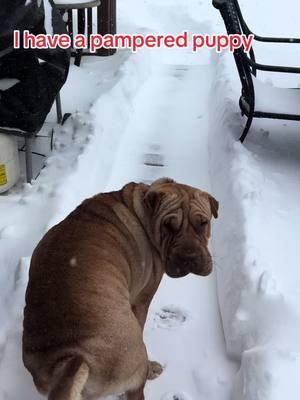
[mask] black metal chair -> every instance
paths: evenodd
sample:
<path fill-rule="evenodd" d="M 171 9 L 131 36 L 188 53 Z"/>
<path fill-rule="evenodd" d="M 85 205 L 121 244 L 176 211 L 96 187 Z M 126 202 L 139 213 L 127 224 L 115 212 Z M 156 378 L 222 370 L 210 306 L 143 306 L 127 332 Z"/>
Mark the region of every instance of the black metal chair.
<path fill-rule="evenodd" d="M 33 0 L 21 3 L 17 0 L 1 1 L 0 14 L 1 23 L 0 28 L 0 95 L 1 99 L 0 116 L 0 133 L 22 137 L 25 141 L 25 146 L 21 149 L 25 151 L 26 161 L 26 174 L 28 183 L 32 178 L 32 143 L 34 138 L 43 135 L 39 133 L 44 125 L 47 116 L 54 102 L 56 101 L 57 120 L 60 124 L 69 114 L 62 115 L 59 91 L 67 79 L 70 60 L 69 50 L 57 48 L 53 49 L 24 49 L 21 44 L 20 48 L 13 48 L 13 31 L 18 29 L 21 33 L 27 30 L 34 34 L 46 33 L 44 8 L 39 0 Z M 65 26 L 58 11 L 52 8 L 52 12 L 48 16 L 54 33 L 59 34 L 67 32 Z M 7 80 L 13 80 L 12 85 L 5 86 Z M 50 0 L 50 6 L 53 6 L 52 0 Z"/>
<path fill-rule="evenodd" d="M 54 0 L 55 5 L 62 15 L 66 15 L 67 30 L 71 38 L 71 42 L 73 47 L 73 39 L 76 34 L 81 34 L 86 35 L 88 47 L 91 44 L 89 39 L 91 34 L 96 33 L 102 35 L 116 33 L 116 0 L 80 0 L 76 3 L 65 0 Z M 82 56 L 89 55 L 108 56 L 113 55 L 116 51 L 116 49 L 109 49 L 101 48 L 96 51 L 96 53 L 91 53 L 87 50 L 77 49 L 72 48 L 71 55 L 75 57 L 74 65 L 80 66 Z"/>
<path fill-rule="evenodd" d="M 242 88 L 239 103 L 242 115 L 247 115 L 247 120 L 246 125 L 240 139 L 242 143 L 248 134 L 253 118 L 267 118 L 300 121 L 300 92 L 297 87 L 292 89 L 284 88 L 268 87 L 256 79 L 257 71 L 264 71 L 300 74 L 300 68 L 260 64 L 256 62 L 255 55 L 252 47 L 248 55 L 243 48 L 234 50 L 234 57 L 241 82 Z M 265 37 L 257 35 L 250 30 L 244 19 L 239 5 L 238 0 L 213 0 L 212 3 L 215 8 L 219 10 L 224 21 L 226 29 L 228 34 L 236 34 L 253 35 L 254 40 L 266 43 L 290 43 L 288 44 L 300 43 L 300 39 L 292 38 L 279 38 Z M 265 102 L 266 92 L 272 98 L 271 102 Z"/>
<path fill-rule="evenodd" d="M 32 154 L 33 154 L 32 147 L 32 142 L 38 135 L 39 130 L 33 132 L 23 131 L 23 130 L 0 127 L 0 133 L 8 134 L 11 135 L 24 138 L 25 144 L 24 148 L 25 154 L 26 178 L 26 182 L 30 183 L 33 177 Z M 69 114 L 62 115 L 62 109 L 61 104 L 60 93 L 58 93 L 55 100 L 56 105 L 57 124 L 61 124 L 71 115 Z"/>

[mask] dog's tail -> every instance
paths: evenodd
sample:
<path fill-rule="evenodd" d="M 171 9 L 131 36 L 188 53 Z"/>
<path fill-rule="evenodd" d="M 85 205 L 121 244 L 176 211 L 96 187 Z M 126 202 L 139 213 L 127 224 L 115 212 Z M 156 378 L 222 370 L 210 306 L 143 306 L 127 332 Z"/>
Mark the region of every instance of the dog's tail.
<path fill-rule="evenodd" d="M 89 368 L 81 356 L 75 356 L 68 359 L 59 366 L 56 371 L 55 376 L 54 383 L 48 396 L 48 400 L 81 400 L 81 394 L 85 386 L 88 379 L 89 373 Z"/>

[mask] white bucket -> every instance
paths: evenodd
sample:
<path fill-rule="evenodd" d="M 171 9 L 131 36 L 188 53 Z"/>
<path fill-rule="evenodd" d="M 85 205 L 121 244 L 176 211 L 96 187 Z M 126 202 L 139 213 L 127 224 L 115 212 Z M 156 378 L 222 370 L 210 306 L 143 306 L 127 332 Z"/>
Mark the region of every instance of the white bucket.
<path fill-rule="evenodd" d="M 0 193 L 4 192 L 11 188 L 18 180 L 20 176 L 20 172 L 19 159 L 18 151 L 17 138 L 9 135 L 0 133 Z"/>

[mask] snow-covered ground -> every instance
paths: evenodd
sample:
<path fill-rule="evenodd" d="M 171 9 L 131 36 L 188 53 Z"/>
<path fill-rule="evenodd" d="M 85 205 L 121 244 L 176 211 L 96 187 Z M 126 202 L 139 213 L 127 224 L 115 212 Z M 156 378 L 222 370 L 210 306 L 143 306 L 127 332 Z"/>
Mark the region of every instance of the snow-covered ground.
<path fill-rule="evenodd" d="M 38 139 L 37 146 L 49 154 L 44 168 L 32 185 L 21 183 L 0 198 L 0 400 L 40 400 L 21 359 L 22 315 L 30 256 L 37 242 L 49 227 L 61 220 L 83 199 L 98 192 L 115 189 L 132 180 L 149 182 L 161 176 L 167 176 L 211 192 L 220 202 L 220 218 L 214 222 L 212 238 L 215 272 L 208 278 L 189 276 L 179 280 L 164 279 L 152 304 L 145 331 L 145 338 L 150 357 L 166 365 L 164 373 L 156 380 L 147 384 L 145 397 L 149 400 L 281 400 L 286 397 L 296 398 L 299 392 L 300 350 L 298 339 L 300 332 L 300 275 L 297 257 L 300 217 L 297 206 L 300 193 L 300 148 L 299 123 L 282 121 L 255 121 L 244 146 L 236 141 L 244 123 L 238 110 L 239 82 L 232 56 L 202 50 L 195 54 L 187 49 L 144 49 L 134 55 L 123 49 L 111 58 L 86 57 L 80 68 L 72 66 L 68 80 L 62 92 L 63 109 L 74 114 L 63 127 L 55 129 L 55 150 L 50 154 L 46 138 Z M 126 33 L 179 33 L 186 29 L 192 33 L 219 33 L 224 31 L 223 21 L 209 2 L 190 0 L 187 5 L 177 0 L 118 0 L 118 31 Z M 241 6 L 251 27 L 260 34 L 291 36 L 300 36 L 297 16 L 300 10 L 297 0 L 286 0 L 284 9 L 270 0 L 241 1 Z M 256 49 L 258 57 L 263 57 L 263 62 L 296 65 L 300 56 L 300 47 L 260 46 Z M 273 74 L 258 75 L 266 86 L 298 87 L 300 78 Z M 52 128 L 55 115 L 52 111 L 44 130 Z M 41 166 L 41 160 L 38 156 L 35 161 L 36 171 Z M 148 166 L 150 160 L 160 166 Z"/>
<path fill-rule="evenodd" d="M 239 96 L 240 86 L 232 57 L 228 53 L 220 56 L 212 55 L 212 63 L 214 79 L 211 92 L 212 111 L 210 121 L 209 149 L 213 191 L 221 203 L 220 220 L 215 226 L 213 237 L 215 256 L 222 268 L 217 269 L 219 301 L 228 353 L 242 362 L 234 384 L 233 399 L 269 399 L 296 398 L 299 392 L 300 350 L 298 339 L 300 331 L 299 269 L 298 245 L 300 232 L 299 223 L 299 206 L 300 184 L 299 173 L 300 161 L 299 154 L 300 148 L 299 123 L 283 121 L 255 120 L 244 145 L 235 141 L 245 123 L 239 115 L 237 100 Z M 299 3 L 289 0 L 283 7 L 268 1 L 241 2 L 245 17 L 254 31 L 263 35 L 300 37 L 298 26 L 294 19 L 299 9 Z M 260 44 L 257 48 L 257 58 L 260 62 L 294 66 L 299 65 L 300 46 Z M 265 85 L 262 92 L 265 104 L 272 108 L 276 101 L 271 95 L 274 86 L 283 87 L 299 87 L 300 78 L 296 75 L 264 73 L 259 72 L 258 77 Z M 300 108 L 300 103 L 290 104 L 290 108 Z M 268 15 L 267 11 L 271 6 L 273 13 Z"/>

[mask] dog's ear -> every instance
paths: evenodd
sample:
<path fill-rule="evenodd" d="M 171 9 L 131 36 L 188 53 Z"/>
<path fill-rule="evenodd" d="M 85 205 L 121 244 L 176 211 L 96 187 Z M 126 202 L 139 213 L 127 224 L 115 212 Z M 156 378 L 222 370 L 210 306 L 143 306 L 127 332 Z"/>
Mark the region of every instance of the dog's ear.
<path fill-rule="evenodd" d="M 160 178 L 153 182 L 152 185 L 157 185 L 167 183 L 174 183 L 176 182 L 172 179 L 167 177 L 162 177 L 164 178 Z"/>
<path fill-rule="evenodd" d="M 208 197 L 210 204 L 212 215 L 215 217 L 213 218 L 218 218 L 218 215 L 219 203 L 214 197 L 209 194 L 208 193 Z"/>
<path fill-rule="evenodd" d="M 149 189 L 146 193 L 144 197 L 144 202 L 147 208 L 153 212 L 151 213 L 155 213 L 158 209 L 163 199 L 166 195 L 163 188 L 159 186 L 168 183 L 175 183 L 172 179 L 168 178 L 160 178 L 152 183 Z"/>

